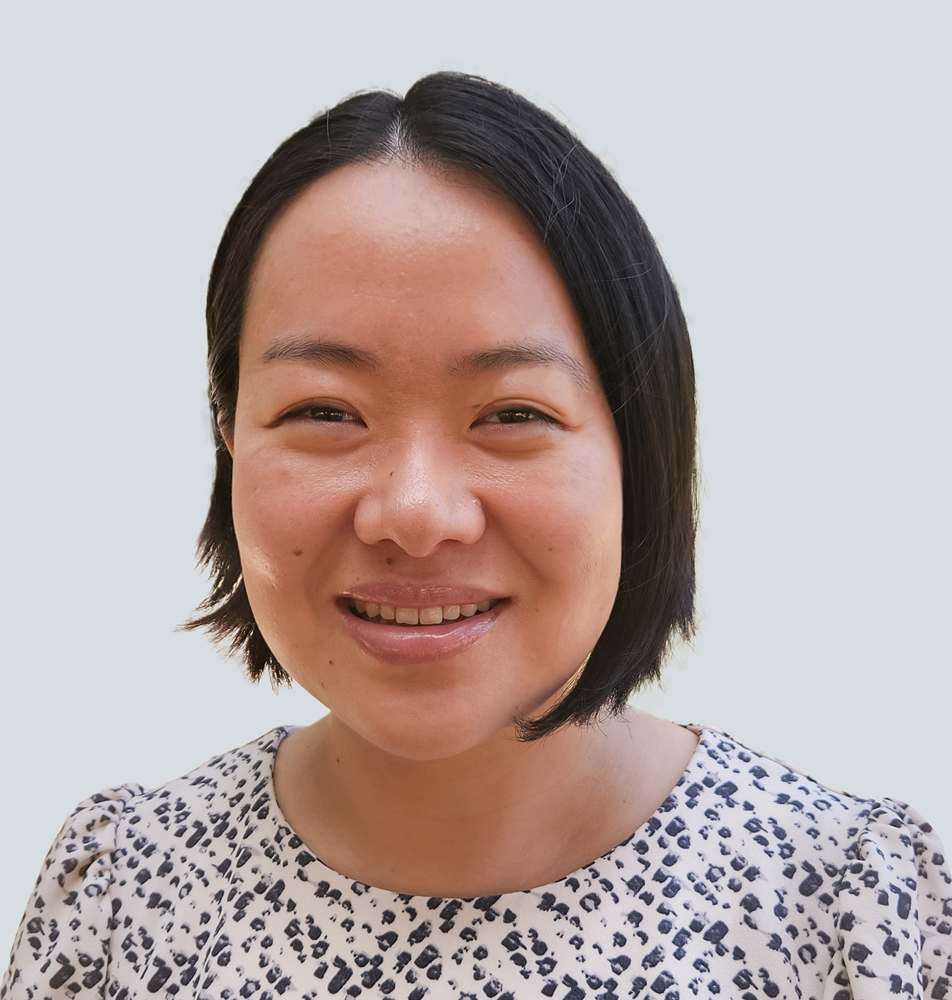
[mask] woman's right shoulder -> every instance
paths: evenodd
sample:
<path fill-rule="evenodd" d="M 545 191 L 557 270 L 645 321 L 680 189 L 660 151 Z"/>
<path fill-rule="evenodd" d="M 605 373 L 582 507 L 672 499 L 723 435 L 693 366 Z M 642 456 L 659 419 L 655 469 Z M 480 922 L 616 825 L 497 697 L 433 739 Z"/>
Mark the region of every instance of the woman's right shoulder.
<path fill-rule="evenodd" d="M 145 789 L 134 783 L 100 791 L 79 803 L 63 825 L 45 859 L 16 936 L 9 966 L 0 989 L 0 1000 L 16 997 L 46 997 L 74 995 L 67 987 L 76 983 L 86 990 L 101 992 L 109 959 L 108 946 L 112 916 L 109 903 L 119 824 L 127 808 L 143 795 Z"/>
<path fill-rule="evenodd" d="M 141 902 L 149 906 L 152 875 L 160 875 L 172 852 L 200 851 L 214 821 L 232 821 L 256 805 L 260 812 L 262 793 L 267 798 L 270 789 L 271 757 L 287 731 L 279 728 L 251 743 L 213 758 L 183 776 L 151 789 L 132 783 L 106 789 L 80 802 L 62 826 L 44 862 L 15 939 L 9 967 L 0 987 L 0 1000 L 74 997 L 79 993 L 104 996 L 111 942 L 126 920 L 129 904 Z"/>

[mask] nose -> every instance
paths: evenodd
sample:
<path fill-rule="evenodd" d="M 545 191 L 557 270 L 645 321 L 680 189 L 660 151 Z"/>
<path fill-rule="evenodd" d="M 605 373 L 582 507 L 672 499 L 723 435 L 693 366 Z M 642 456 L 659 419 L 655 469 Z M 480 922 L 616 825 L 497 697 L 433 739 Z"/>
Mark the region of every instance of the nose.
<path fill-rule="evenodd" d="M 411 556 L 420 558 L 430 555 L 445 541 L 474 544 L 485 531 L 485 515 L 480 501 L 467 487 L 463 469 L 438 442 L 427 443 L 417 440 L 392 454 L 375 469 L 370 488 L 358 503 L 354 521 L 356 534 L 365 544 L 375 544 L 389 539 Z"/>

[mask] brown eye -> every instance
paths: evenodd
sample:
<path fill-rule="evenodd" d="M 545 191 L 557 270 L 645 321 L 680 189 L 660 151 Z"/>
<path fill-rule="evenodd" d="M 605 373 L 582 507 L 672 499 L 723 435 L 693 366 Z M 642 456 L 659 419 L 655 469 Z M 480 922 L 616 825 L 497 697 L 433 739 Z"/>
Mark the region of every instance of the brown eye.
<path fill-rule="evenodd" d="M 319 407 L 311 407 L 302 414 L 313 420 L 323 422 L 341 422 L 355 419 L 353 415 L 349 414 L 344 411 L 334 407 L 323 406 Z"/>
<path fill-rule="evenodd" d="M 491 414 L 484 419 L 487 423 L 510 424 L 524 423 L 538 420 L 549 423 L 553 422 L 547 415 L 535 409 L 528 407 L 510 407 Z"/>
<path fill-rule="evenodd" d="M 317 423 L 333 423 L 356 422 L 359 418 L 337 406 L 322 404 L 304 406 L 293 410 L 284 416 L 284 420 L 310 421 Z"/>

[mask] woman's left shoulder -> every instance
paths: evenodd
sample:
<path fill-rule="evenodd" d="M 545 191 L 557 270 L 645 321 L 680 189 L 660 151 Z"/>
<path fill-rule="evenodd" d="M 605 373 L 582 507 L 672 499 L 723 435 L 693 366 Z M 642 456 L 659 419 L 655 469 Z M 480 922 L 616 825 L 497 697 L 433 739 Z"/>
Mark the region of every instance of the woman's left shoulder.
<path fill-rule="evenodd" d="M 829 788 L 785 762 L 750 749 L 712 727 L 697 727 L 701 731 L 695 771 L 710 796 L 737 804 L 722 813 L 742 816 L 743 833 L 769 853 L 784 858 L 779 873 L 786 888 L 780 910 L 789 909 L 793 924 L 809 919 L 812 910 L 831 916 L 836 938 L 829 943 L 831 966 L 828 975 L 844 992 L 829 994 L 837 1000 L 852 996 L 875 997 L 905 993 L 933 998 L 952 997 L 952 877 L 938 834 L 918 812 L 904 803 L 890 799 L 866 799 Z"/>
<path fill-rule="evenodd" d="M 907 991 L 911 984 L 916 995 L 914 970 L 921 969 L 921 986 L 926 997 L 945 998 L 952 979 L 952 880 L 941 842 L 933 827 L 911 807 L 901 802 L 886 799 L 869 803 L 864 811 L 866 821 L 835 884 L 843 971 L 852 982 L 876 979 L 889 983 L 892 994 Z"/>

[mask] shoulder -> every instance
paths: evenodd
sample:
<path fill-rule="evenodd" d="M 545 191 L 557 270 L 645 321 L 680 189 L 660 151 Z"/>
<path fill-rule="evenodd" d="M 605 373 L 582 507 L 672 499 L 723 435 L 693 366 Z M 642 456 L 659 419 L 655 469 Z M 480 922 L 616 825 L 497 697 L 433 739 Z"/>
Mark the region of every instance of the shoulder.
<path fill-rule="evenodd" d="M 847 850 L 854 847 L 858 839 L 869 845 L 871 836 L 901 841 L 912 832 L 935 838 L 935 831 L 913 808 L 898 800 L 867 798 L 831 788 L 791 764 L 748 747 L 713 726 L 694 727 L 699 734 L 698 749 L 676 789 L 689 802 L 706 791 L 705 805 L 719 799 L 740 807 L 742 813 L 757 813 L 765 809 L 773 816 L 787 815 L 793 818 L 792 828 L 804 831 L 811 840 L 837 844 Z"/>
<path fill-rule="evenodd" d="M 178 850 L 205 849 L 217 834 L 209 832 L 226 818 L 242 820 L 251 815 L 262 819 L 272 811 L 272 769 L 274 754 L 289 730 L 280 727 L 249 743 L 215 756 L 188 772 L 161 785 L 147 789 L 136 786 L 124 786 L 135 791 L 123 800 L 121 810 L 110 813 L 113 821 L 112 838 L 118 867 L 126 869 L 137 863 L 136 858 L 149 859 L 161 848 L 173 845 Z"/>
<path fill-rule="evenodd" d="M 181 867 L 197 880 L 195 859 L 200 855 L 210 858 L 216 853 L 208 847 L 216 835 L 233 832 L 232 817 L 265 814 L 270 810 L 271 759 L 287 730 L 277 729 L 249 744 L 213 758 L 187 774 L 150 790 L 134 783 L 106 789 L 81 802 L 65 822 L 45 860 L 18 932 L 0 998 L 74 996 L 82 990 L 101 994 L 110 957 L 110 940 L 137 910 L 157 909 L 166 914 L 171 907 L 172 892 L 154 892 L 155 884 L 171 891 L 175 877 L 172 867 Z M 228 832 L 214 828 L 223 818 L 229 824 Z"/>
<path fill-rule="evenodd" d="M 703 803 L 706 809 L 731 818 L 753 835 L 754 842 L 766 847 L 771 839 L 785 841 L 784 833 L 802 837 L 816 845 L 816 851 L 833 856 L 838 849 L 847 850 L 870 821 L 870 813 L 877 805 L 877 801 L 830 788 L 787 762 L 752 749 L 713 727 L 699 727 L 700 737 L 697 751 L 676 790 L 689 805 Z"/>
<path fill-rule="evenodd" d="M 952 977 L 952 878 L 939 837 L 929 823 L 907 804 L 886 799 L 869 804 L 867 820 L 857 839 L 855 852 L 837 882 L 839 920 L 837 925 L 843 941 L 840 958 L 850 982 L 873 978 L 889 982 L 893 992 L 914 992 L 918 984 L 932 997 L 946 996 Z"/>
<path fill-rule="evenodd" d="M 666 806 L 679 815 L 696 813 L 694 825 L 703 836 L 717 840 L 727 874 L 742 854 L 746 865 L 756 861 L 756 876 L 744 870 L 752 888 L 766 880 L 778 902 L 773 909 L 779 941 L 789 938 L 792 953 L 805 962 L 824 949 L 830 957 L 830 978 L 859 995 L 878 995 L 877 989 L 916 993 L 927 984 L 939 997 L 948 986 L 948 964 L 952 959 L 952 879 L 938 834 L 915 810 L 901 802 L 863 798 L 831 789 L 788 764 L 748 748 L 715 729 L 704 728 L 696 756 Z M 813 933 L 815 950 L 803 952 L 802 942 Z"/>
<path fill-rule="evenodd" d="M 936 832 L 911 806 L 889 799 L 865 798 L 830 788 L 784 761 L 750 749 L 713 727 L 702 727 L 696 755 L 663 810 L 680 807 L 682 814 L 701 811 L 695 822 L 705 822 L 708 832 L 736 836 L 772 855 L 800 855 L 800 868 L 804 870 L 803 856 L 814 857 L 827 878 L 863 859 L 887 867 L 915 857 L 917 872 L 926 877 L 934 870 L 944 870 L 946 864 Z M 810 880 L 817 888 L 827 880 L 819 878 Z M 723 820 L 723 826 L 715 831 L 714 826 Z"/>
<path fill-rule="evenodd" d="M 270 802 L 273 758 L 278 747 L 290 730 L 280 727 L 247 744 L 211 758 L 187 773 L 154 788 L 145 790 L 126 808 L 127 818 L 131 810 L 135 815 L 134 825 L 153 824 L 175 830 L 176 840 L 185 835 L 182 824 L 193 824 L 221 812 L 223 806 L 230 811 L 242 812 L 251 809 L 260 809 Z M 192 839 L 188 834 L 186 842 Z"/>
<path fill-rule="evenodd" d="M 80 803 L 63 825 L 44 862 L 15 939 L 10 966 L 4 979 L 0 996 L 53 996 L 74 980 L 87 989 L 101 988 L 108 962 L 109 910 L 108 899 L 113 873 L 118 825 L 127 807 L 144 792 L 140 785 L 129 784 L 99 792 Z"/>
<path fill-rule="evenodd" d="M 143 896 L 161 895 L 158 904 L 153 897 L 150 906 L 173 907 L 165 891 L 186 884 L 190 891 L 210 887 L 215 880 L 212 869 L 224 875 L 235 858 L 241 865 L 247 852 L 260 853 L 261 836 L 251 838 L 256 831 L 271 840 L 278 811 L 273 798 L 272 770 L 275 751 L 289 731 L 280 727 L 247 744 L 214 757 L 189 772 L 152 789 L 144 790 L 127 803 L 115 830 L 115 859 L 112 887 L 114 894 L 123 899 L 124 912 L 138 908 Z"/>

